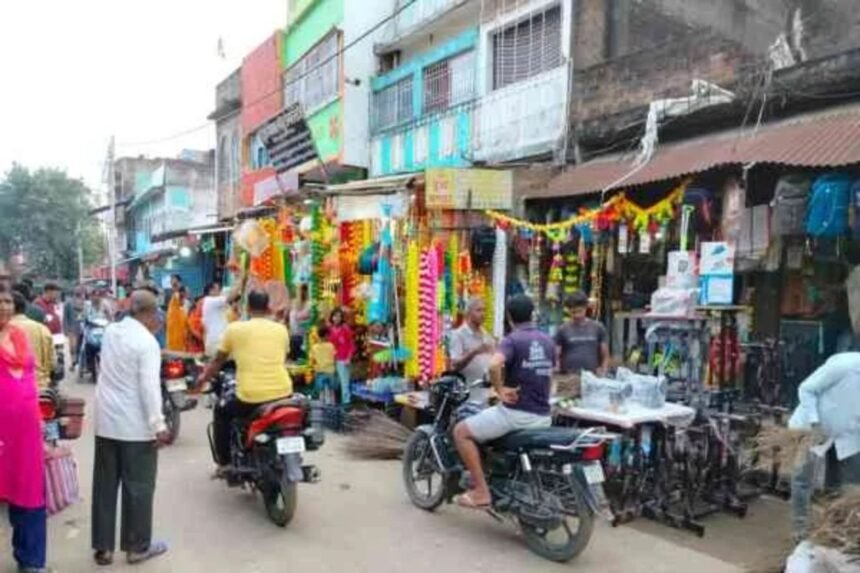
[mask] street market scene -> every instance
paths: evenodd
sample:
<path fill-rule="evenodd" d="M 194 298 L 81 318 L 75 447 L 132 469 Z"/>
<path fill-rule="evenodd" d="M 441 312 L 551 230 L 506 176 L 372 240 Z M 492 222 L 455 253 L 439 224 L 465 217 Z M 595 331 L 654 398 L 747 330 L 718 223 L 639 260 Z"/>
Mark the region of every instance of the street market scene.
<path fill-rule="evenodd" d="M 492 571 L 860 573 L 860 17 L 852 0 L 295 0 L 148 2 L 148 9 L 96 0 L 0 6 L 0 70 L 22 79 L 68 50 L 62 71 L 0 94 L 0 480 L 0 573 L 271 571 Z M 64 80 L 63 112 L 40 98 Z M 35 115 L 60 129 L 33 134 Z"/>

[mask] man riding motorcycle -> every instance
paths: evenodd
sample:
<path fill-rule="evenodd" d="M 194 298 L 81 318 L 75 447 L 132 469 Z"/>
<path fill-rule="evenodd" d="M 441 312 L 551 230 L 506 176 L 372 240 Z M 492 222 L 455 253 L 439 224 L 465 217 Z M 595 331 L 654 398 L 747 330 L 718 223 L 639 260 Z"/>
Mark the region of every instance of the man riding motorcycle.
<path fill-rule="evenodd" d="M 488 370 L 491 383 L 502 403 L 487 409 L 458 423 L 454 430 L 455 444 L 466 468 L 470 473 L 474 488 L 456 498 L 456 503 L 464 507 L 475 509 L 489 508 L 492 500 L 482 465 L 479 444 L 494 440 L 516 430 L 543 428 L 551 426 L 550 406 L 551 380 L 555 350 L 553 339 L 533 326 L 532 319 L 534 305 L 530 298 L 524 295 L 516 295 L 508 301 L 508 317 L 514 330 L 501 341 L 490 362 Z"/>
<path fill-rule="evenodd" d="M 237 365 L 236 390 L 236 400 L 220 404 L 213 411 L 213 432 L 218 468 L 216 475 L 222 476 L 230 462 L 230 430 L 233 420 L 249 417 L 260 404 L 285 398 L 293 394 L 292 381 L 284 365 L 289 348 L 289 335 L 285 326 L 268 318 L 269 310 L 269 295 L 263 292 L 251 292 L 247 299 L 249 320 L 229 324 L 225 330 L 216 354 L 200 376 L 198 381 L 200 386 L 205 385 L 218 373 L 229 358 L 233 359 Z"/>

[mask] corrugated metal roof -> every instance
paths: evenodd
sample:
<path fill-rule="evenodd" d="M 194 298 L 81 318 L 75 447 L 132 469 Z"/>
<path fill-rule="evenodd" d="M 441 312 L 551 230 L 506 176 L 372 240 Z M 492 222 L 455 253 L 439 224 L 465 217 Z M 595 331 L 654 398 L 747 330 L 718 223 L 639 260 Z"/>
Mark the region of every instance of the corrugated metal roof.
<path fill-rule="evenodd" d="M 721 165 L 763 163 L 808 167 L 834 167 L 860 163 L 860 106 L 854 105 L 796 117 L 764 125 L 756 131 L 750 125 L 744 130 L 737 129 L 672 144 L 659 145 L 652 159 L 636 171 L 630 155 L 609 157 L 574 166 L 551 180 L 546 188 L 530 190 L 525 197 L 530 199 L 581 195 L 605 190 L 624 188 L 702 172 Z"/>
<path fill-rule="evenodd" d="M 330 195 L 354 195 L 394 193 L 405 189 L 412 186 L 416 180 L 424 176 L 422 172 L 404 174 L 352 181 L 344 184 L 335 184 L 326 186 L 323 194 Z"/>

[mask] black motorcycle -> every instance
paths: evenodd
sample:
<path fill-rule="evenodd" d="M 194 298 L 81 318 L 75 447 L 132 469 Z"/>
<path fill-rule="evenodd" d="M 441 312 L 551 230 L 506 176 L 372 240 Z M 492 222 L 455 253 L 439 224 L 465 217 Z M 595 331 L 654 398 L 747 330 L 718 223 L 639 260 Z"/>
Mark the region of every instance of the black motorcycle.
<path fill-rule="evenodd" d="M 314 483 L 320 480 L 320 473 L 316 466 L 302 464 L 302 453 L 319 449 L 324 442 L 322 405 L 310 402 L 305 396 L 297 394 L 288 398 L 260 405 L 248 418 L 234 421 L 231 430 L 229 468 L 221 477 L 232 487 L 246 487 L 261 493 L 268 518 L 278 526 L 285 527 L 293 518 L 297 504 L 297 486 L 299 482 Z M 219 372 L 211 391 L 219 397 L 217 408 L 221 407 L 228 401 L 236 399 L 235 375 L 231 370 Z M 208 434 L 213 457 L 217 463 L 212 424 L 209 424 Z"/>
<path fill-rule="evenodd" d="M 559 562 L 569 561 L 585 549 L 590 539 L 596 513 L 609 516 L 602 485 L 604 478 L 601 462 L 605 441 L 610 437 L 595 429 L 553 428 L 517 431 L 482 446 L 482 458 L 493 501 L 488 513 L 499 521 L 506 517 L 515 522 L 523 533 L 528 547 L 543 558 Z M 469 397 L 469 386 L 459 375 L 445 375 L 430 386 L 430 410 L 436 415 L 433 424 L 418 427 L 405 448 L 403 462 L 403 476 L 407 492 L 413 504 L 424 510 L 433 511 L 446 501 L 451 504 L 455 495 L 466 490 L 469 480 L 453 442 L 452 431 Z"/>

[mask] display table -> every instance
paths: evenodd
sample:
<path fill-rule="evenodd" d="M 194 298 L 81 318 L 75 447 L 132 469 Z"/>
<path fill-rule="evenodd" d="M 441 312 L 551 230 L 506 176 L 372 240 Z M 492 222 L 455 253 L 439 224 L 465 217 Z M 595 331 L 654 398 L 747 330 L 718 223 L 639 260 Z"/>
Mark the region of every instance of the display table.
<path fill-rule="evenodd" d="M 628 405 L 624 412 L 616 413 L 579 407 L 556 408 L 556 414 L 588 422 L 604 424 L 627 430 L 633 429 L 640 424 L 658 423 L 668 426 L 685 427 L 692 423 L 696 413 L 693 408 L 673 403 L 666 403 L 662 408 L 656 409 L 646 408 L 637 404 Z"/>
<path fill-rule="evenodd" d="M 619 438 L 608 445 L 604 463 L 607 478 L 606 489 L 616 524 L 630 521 L 641 515 L 672 526 L 689 530 L 701 536 L 706 531 L 698 519 L 723 508 L 711 503 L 703 505 L 693 502 L 693 487 L 684 478 L 674 474 L 674 467 L 678 461 L 673 452 L 674 436 L 677 431 L 686 432 L 697 416 L 693 408 L 668 402 L 660 409 L 651 409 L 632 403 L 626 406 L 624 412 L 617 413 L 580 407 L 555 407 L 556 420 L 567 421 L 578 426 L 607 426 L 608 430 L 618 432 Z"/>

